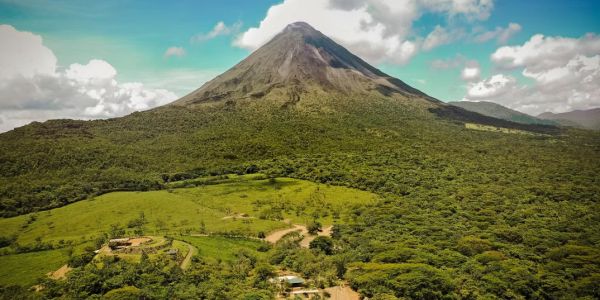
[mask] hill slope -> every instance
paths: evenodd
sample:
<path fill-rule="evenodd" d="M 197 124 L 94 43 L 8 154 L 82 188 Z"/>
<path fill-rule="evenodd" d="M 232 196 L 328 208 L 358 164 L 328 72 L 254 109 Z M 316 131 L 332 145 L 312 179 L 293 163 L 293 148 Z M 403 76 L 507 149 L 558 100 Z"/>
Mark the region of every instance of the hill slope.
<path fill-rule="evenodd" d="M 484 101 L 472 102 L 474 101 L 458 101 L 454 102 L 448 102 L 448 104 L 455 106 L 490 117 L 501 119 L 518 123 L 529 124 L 558 125 L 558 123 L 550 120 L 545 120 L 537 118 L 503 106 L 492 102 Z"/>
<path fill-rule="evenodd" d="M 596 130 L 600 130 L 600 108 L 594 108 L 596 109 L 584 110 L 577 110 L 569 112 L 555 114 L 550 112 L 543 113 L 537 116 L 541 119 L 552 120 L 566 126 L 576 126 Z"/>

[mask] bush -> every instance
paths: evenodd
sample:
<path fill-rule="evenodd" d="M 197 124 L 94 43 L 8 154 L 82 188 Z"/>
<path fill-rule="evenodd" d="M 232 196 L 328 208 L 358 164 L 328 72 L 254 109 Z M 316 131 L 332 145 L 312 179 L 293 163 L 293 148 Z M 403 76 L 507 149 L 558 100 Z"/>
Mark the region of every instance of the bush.
<path fill-rule="evenodd" d="M 312 249 L 322 252 L 327 255 L 331 255 L 333 252 L 334 247 L 332 238 L 327 237 L 323 236 L 319 236 L 309 243 L 309 248 Z"/>
<path fill-rule="evenodd" d="M 477 237 L 471 236 L 467 236 L 460 239 L 457 246 L 458 251 L 467 256 L 472 256 L 492 249 L 492 245 L 490 241 L 481 239 Z"/>
<path fill-rule="evenodd" d="M 314 221 L 315 222 L 310 222 L 307 227 L 308 233 L 312 235 L 316 235 L 322 229 L 322 225 L 318 222 Z"/>

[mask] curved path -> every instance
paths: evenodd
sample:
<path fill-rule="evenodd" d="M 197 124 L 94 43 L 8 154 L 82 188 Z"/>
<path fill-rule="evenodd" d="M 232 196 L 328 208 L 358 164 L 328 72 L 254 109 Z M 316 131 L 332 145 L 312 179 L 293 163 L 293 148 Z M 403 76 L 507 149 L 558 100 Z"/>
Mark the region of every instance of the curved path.
<path fill-rule="evenodd" d="M 318 235 L 312 235 L 304 234 L 304 239 L 300 242 L 300 246 L 304 248 L 308 248 L 311 242 L 318 236 L 326 236 L 331 237 L 331 234 L 332 226 L 328 226 L 328 227 L 321 228 L 323 229 L 316 234 Z"/>
<path fill-rule="evenodd" d="M 188 268 L 189 267 L 191 263 L 191 259 L 194 255 L 198 253 L 198 249 L 191 245 L 182 241 L 179 241 L 187 245 L 189 250 L 186 256 L 183 260 L 180 265 L 180 268 L 184 270 Z"/>
<path fill-rule="evenodd" d="M 305 226 L 301 225 L 294 224 L 292 228 L 283 229 L 275 231 L 271 233 L 265 237 L 265 241 L 266 241 L 273 244 L 280 240 L 282 237 L 291 232 L 298 231 L 300 231 L 301 234 L 306 236 L 308 232 Z"/>
<path fill-rule="evenodd" d="M 280 240 L 282 237 L 291 232 L 298 231 L 304 236 L 303 240 L 300 242 L 300 246 L 304 248 L 308 248 L 311 241 L 315 239 L 318 236 L 331 236 L 332 225 L 322 229 L 322 231 L 318 232 L 316 236 L 314 235 L 309 235 L 306 226 L 302 225 L 294 224 L 292 228 L 289 228 L 275 231 L 266 236 L 265 241 L 273 244 Z"/>

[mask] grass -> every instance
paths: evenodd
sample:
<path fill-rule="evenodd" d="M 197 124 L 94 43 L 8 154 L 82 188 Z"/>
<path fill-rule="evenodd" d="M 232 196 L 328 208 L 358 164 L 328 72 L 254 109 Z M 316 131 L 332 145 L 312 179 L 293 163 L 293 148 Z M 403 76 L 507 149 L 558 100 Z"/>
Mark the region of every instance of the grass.
<path fill-rule="evenodd" d="M 236 238 L 216 236 L 197 237 L 191 236 L 181 238 L 181 239 L 197 248 L 199 257 L 206 259 L 229 261 L 233 261 L 236 259 L 236 255 L 241 251 L 246 250 L 260 258 L 264 253 L 257 250 L 264 242 L 258 240 L 243 238 Z"/>
<path fill-rule="evenodd" d="M 126 228 L 129 221 L 139 217 L 142 211 L 146 222 L 144 235 L 160 236 L 169 235 L 197 247 L 201 257 L 213 259 L 233 260 L 242 248 L 261 256 L 262 252 L 255 250 L 263 243 L 259 240 L 218 236 L 192 237 L 187 234 L 203 231 L 210 233 L 233 233 L 237 235 L 256 236 L 259 231 L 268 232 L 288 226 L 281 219 L 288 219 L 295 223 L 305 224 L 315 218 L 325 225 L 334 223 L 333 212 L 342 212 L 335 222 L 343 222 L 343 213 L 351 206 L 375 202 L 379 197 L 372 193 L 344 187 L 332 186 L 288 178 L 265 179 L 264 174 L 226 177 L 216 183 L 201 182 L 199 186 L 158 191 L 142 192 L 114 192 L 47 211 L 9 218 L 0 219 L 0 236 L 16 235 L 19 245 L 35 244 L 38 237 L 41 242 L 48 242 L 58 245 L 59 241 L 72 241 L 75 253 L 79 253 L 86 246 L 90 246 L 96 236 L 108 232 L 114 223 Z M 0 255 L 0 284 L 14 284 L 31 285 L 38 278 L 68 262 L 67 249 L 43 251 L 21 254 L 12 254 L 4 247 L 4 255 Z M 279 220 L 260 219 L 260 214 L 275 209 L 281 211 Z M 135 263 L 140 260 L 139 254 L 118 254 L 122 258 Z M 175 240 L 173 247 L 178 248 L 183 256 L 188 253 L 187 245 Z M 200 183 L 196 180 L 178 184 L 188 186 Z M 142 247 L 150 247 L 164 240 L 155 237 L 154 243 Z M 128 228 L 126 235 L 131 236 L 135 235 L 132 228 Z"/>
<path fill-rule="evenodd" d="M 37 279 L 46 276 L 47 273 L 56 270 L 66 263 L 68 259 L 67 251 L 64 249 L 53 250 L 0 256 L 0 285 L 6 285 L 17 284 L 23 286 L 31 286 L 35 284 Z"/>
<path fill-rule="evenodd" d="M 541 134 L 523 130 L 508 128 L 498 127 L 489 125 L 485 125 L 472 123 L 465 123 L 465 128 L 475 130 L 485 131 L 496 132 L 514 134 L 531 135 L 538 136 L 543 134 Z"/>
<path fill-rule="evenodd" d="M 267 232 L 287 226 L 278 220 L 260 219 L 260 213 L 274 207 L 283 209 L 282 217 L 290 219 L 296 223 L 305 223 L 313 218 L 316 211 L 323 224 L 330 224 L 334 221 L 331 212 L 341 211 L 354 204 L 370 203 L 377 200 L 377 195 L 354 189 L 313 183 L 308 181 L 286 178 L 278 178 L 274 180 L 257 180 L 251 176 L 244 180 L 242 175 L 230 182 L 213 185 L 202 185 L 197 187 L 145 192 L 114 192 L 55 209 L 11 218 L 0 219 L 0 235 L 5 236 L 16 235 L 19 244 L 31 244 L 38 238 L 45 242 L 57 242 L 61 240 L 71 240 L 77 243 L 92 239 L 99 234 L 108 232 L 114 223 L 126 228 L 129 221 L 139 217 L 143 212 L 146 222 L 144 235 L 153 235 L 199 233 L 203 223 L 206 232 L 234 232 L 244 235 L 255 235 L 260 231 Z M 235 217 L 242 213 L 247 214 L 248 218 Z M 128 229 L 128 234 L 132 234 L 133 229 Z"/>

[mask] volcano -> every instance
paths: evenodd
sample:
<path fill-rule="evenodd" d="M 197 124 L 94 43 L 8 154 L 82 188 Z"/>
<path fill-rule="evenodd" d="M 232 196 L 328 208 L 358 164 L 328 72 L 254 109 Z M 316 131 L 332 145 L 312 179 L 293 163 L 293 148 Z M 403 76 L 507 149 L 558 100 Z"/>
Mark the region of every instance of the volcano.
<path fill-rule="evenodd" d="M 434 115 L 442 119 L 535 131 L 553 131 L 552 126 L 529 126 L 486 116 L 444 103 L 410 86 L 401 80 L 387 74 L 372 66 L 305 22 L 297 22 L 288 25 L 277 35 L 242 61 L 230 69 L 189 94 L 169 105 L 195 109 L 206 106 L 247 108 L 249 106 L 261 110 L 277 108 L 286 108 L 298 111 L 348 113 L 361 107 L 365 110 L 370 110 L 383 100 L 391 111 L 400 111 L 402 115 L 408 110 L 413 115 Z"/>
<path fill-rule="evenodd" d="M 252 99 L 288 96 L 288 100 L 293 103 L 301 100 L 302 94 L 316 91 L 349 95 L 363 94 L 375 91 L 387 96 L 397 94 L 406 97 L 416 97 L 435 102 L 440 102 L 398 79 L 386 74 L 362 60 L 334 41 L 304 22 L 297 22 L 289 25 L 271 40 L 237 65 L 176 102 L 172 105 L 192 106 L 210 101 Z"/>

